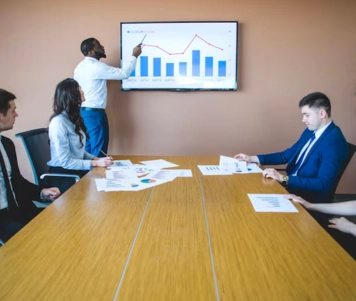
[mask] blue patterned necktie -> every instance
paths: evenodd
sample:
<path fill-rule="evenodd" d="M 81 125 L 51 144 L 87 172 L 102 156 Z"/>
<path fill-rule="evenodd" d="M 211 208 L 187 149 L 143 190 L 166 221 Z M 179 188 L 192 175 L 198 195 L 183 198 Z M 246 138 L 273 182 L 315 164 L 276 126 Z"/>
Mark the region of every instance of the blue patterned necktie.
<path fill-rule="evenodd" d="M 311 137 L 307 146 L 299 158 L 299 159 L 295 164 L 295 165 L 291 174 L 295 174 L 298 170 L 301 164 L 304 160 L 303 160 L 306 154 L 306 153 L 310 147 L 315 138 L 315 133 L 313 133 L 313 135 Z"/>

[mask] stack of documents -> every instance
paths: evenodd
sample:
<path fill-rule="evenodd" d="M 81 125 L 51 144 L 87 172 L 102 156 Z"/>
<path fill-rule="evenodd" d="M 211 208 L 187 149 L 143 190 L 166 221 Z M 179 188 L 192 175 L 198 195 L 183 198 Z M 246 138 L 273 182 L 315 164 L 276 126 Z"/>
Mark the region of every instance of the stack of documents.
<path fill-rule="evenodd" d="M 140 164 L 134 164 L 129 160 L 114 161 L 114 163 L 106 172 L 106 178 L 100 179 L 96 179 L 96 183 L 98 191 L 137 191 L 149 188 L 172 181 L 177 177 L 191 177 L 192 175 L 191 170 L 163 170 L 162 168 L 176 167 L 179 165 L 160 159 L 159 160 L 141 161 L 146 165 Z"/>
<path fill-rule="evenodd" d="M 244 161 L 240 161 L 234 158 L 224 156 L 220 156 L 220 160 L 219 165 L 198 165 L 198 169 L 199 168 L 203 175 L 230 175 L 235 174 L 258 173 L 262 173 L 262 171 L 257 164 L 253 163 L 248 164 Z"/>

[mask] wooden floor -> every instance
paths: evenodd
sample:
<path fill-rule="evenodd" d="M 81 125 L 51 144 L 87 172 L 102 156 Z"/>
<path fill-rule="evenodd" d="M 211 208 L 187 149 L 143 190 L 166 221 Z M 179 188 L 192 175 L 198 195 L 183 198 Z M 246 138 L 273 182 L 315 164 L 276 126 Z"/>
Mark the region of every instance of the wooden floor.
<path fill-rule="evenodd" d="M 255 213 L 246 193 L 285 193 L 285 189 L 273 180 L 266 180 L 259 174 L 224 176 L 201 176 L 196 164 L 218 164 L 218 157 L 164 157 L 169 161 L 179 164 L 179 169 L 192 169 L 193 178 L 178 178 L 171 182 L 138 192 L 97 192 L 94 178 L 104 177 L 104 170 L 99 168 L 92 171 L 36 218 L 0 249 L 0 300 L 222 300 L 356 300 L 356 263 L 311 217 L 302 207 L 296 204 L 299 213 Z M 155 157 L 118 157 L 118 159 L 130 159 L 134 163 Z"/>

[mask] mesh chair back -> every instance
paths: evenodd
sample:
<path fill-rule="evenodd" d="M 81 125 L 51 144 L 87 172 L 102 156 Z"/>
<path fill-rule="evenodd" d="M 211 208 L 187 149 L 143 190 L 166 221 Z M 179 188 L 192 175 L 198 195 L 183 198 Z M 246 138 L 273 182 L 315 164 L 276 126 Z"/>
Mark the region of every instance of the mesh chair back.
<path fill-rule="evenodd" d="M 48 128 L 40 128 L 16 134 L 15 136 L 21 138 L 28 156 L 32 169 L 34 175 L 34 179 L 36 184 L 40 184 L 40 178 L 39 178 L 42 174 L 47 173 L 49 168 L 46 163 L 50 160 L 50 148 L 49 143 Z"/>
<path fill-rule="evenodd" d="M 331 202 L 333 201 L 336 190 L 340 180 L 341 180 L 343 174 L 351 160 L 353 156 L 356 151 L 356 145 L 354 145 L 350 143 L 348 143 L 348 156 L 342 167 L 340 171 L 339 176 L 335 184 L 335 186 L 333 190 L 331 190 L 329 200 Z"/>

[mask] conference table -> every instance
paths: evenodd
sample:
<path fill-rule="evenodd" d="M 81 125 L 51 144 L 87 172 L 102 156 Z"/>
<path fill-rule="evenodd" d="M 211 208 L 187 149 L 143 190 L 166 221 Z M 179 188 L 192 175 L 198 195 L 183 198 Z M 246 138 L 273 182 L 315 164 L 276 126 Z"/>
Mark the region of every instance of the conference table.
<path fill-rule="evenodd" d="M 218 164 L 219 157 L 168 156 L 164 157 L 140 156 L 116 156 L 115 159 L 130 159 L 133 163 L 161 158 L 179 165 L 178 169 L 191 169 L 194 177 L 182 177 L 155 187 L 135 192 L 111 192 L 97 191 L 95 179 L 105 177 L 105 168 L 95 168 L 70 189 L 55 201 L 18 233 L 0 248 L 0 300 L 205 300 L 356 300 L 356 263 L 299 204 L 295 204 L 299 213 L 283 213 L 255 212 L 247 194 L 285 194 L 285 189 L 274 180 L 262 178 L 261 173 L 218 176 L 203 176 L 196 165 Z"/>

